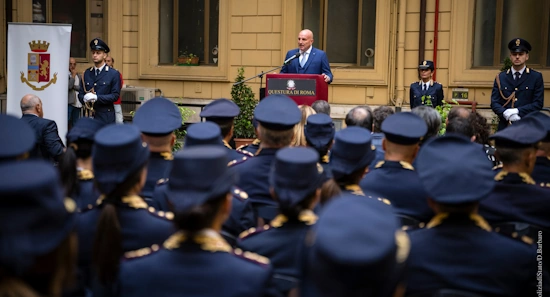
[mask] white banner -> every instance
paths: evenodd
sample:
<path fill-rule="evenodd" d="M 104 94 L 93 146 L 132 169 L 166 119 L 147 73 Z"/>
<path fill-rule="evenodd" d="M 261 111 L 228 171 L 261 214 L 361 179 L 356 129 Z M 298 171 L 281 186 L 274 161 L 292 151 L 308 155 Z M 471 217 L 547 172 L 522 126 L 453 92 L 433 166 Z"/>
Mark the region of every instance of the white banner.
<path fill-rule="evenodd" d="M 25 94 L 35 94 L 42 100 L 44 118 L 54 120 L 58 127 L 59 135 L 65 143 L 68 123 L 68 84 L 70 49 L 70 44 L 72 25 L 68 24 L 42 24 L 20 23 L 8 23 L 7 87 L 7 113 L 19 117 L 21 116 L 20 101 Z"/>

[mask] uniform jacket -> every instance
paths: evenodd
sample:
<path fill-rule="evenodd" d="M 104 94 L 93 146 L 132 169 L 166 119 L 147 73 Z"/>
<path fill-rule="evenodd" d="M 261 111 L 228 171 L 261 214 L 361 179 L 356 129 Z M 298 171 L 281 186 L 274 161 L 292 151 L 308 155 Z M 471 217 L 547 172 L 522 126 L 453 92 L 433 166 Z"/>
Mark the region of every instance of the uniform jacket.
<path fill-rule="evenodd" d="M 279 73 L 287 73 L 310 74 L 325 74 L 330 77 L 329 83 L 333 81 L 333 77 L 327 57 L 325 52 L 319 49 L 312 47 L 310 54 L 308 55 L 306 63 L 303 68 L 300 66 L 299 57 L 291 61 L 288 65 L 284 65 Z M 287 52 L 285 59 L 286 60 L 295 55 L 300 51 L 296 48 Z"/>
<path fill-rule="evenodd" d="M 64 146 L 59 136 L 57 125 L 54 121 L 42 118 L 32 114 L 24 114 L 21 119 L 29 124 L 35 132 L 36 138 L 36 144 L 34 149 L 30 152 L 30 156 L 51 160 L 58 161 L 59 156 L 63 153 Z"/>
<path fill-rule="evenodd" d="M 428 293 L 443 288 L 467 291 L 485 296 L 499 296 L 504 297 L 533 296 L 536 290 L 534 284 L 537 266 L 535 262 L 536 255 L 533 247 L 499 234 L 491 232 L 488 224 L 478 215 L 458 215 L 441 214 L 434 217 L 425 229 L 420 229 L 410 232 L 411 248 L 408 260 L 407 296 L 422 293 Z"/>
<path fill-rule="evenodd" d="M 500 171 L 495 177 L 496 183 L 495 187 L 489 197 L 485 199 L 480 203 L 479 212 L 490 224 L 508 222 L 522 222 L 541 227 L 546 229 L 550 229 L 550 193 L 550 188 L 544 188 L 536 185 L 534 180 L 528 174 L 524 173 L 519 174 L 515 173 L 509 173 L 505 171 Z"/>
<path fill-rule="evenodd" d="M 240 152 L 241 152 L 245 151 L 250 153 L 254 156 L 259 149 L 260 145 L 260 141 L 259 139 L 255 139 L 251 144 L 243 145 L 239 147 L 236 150 Z"/>
<path fill-rule="evenodd" d="M 499 120 L 498 131 L 504 128 L 509 124 L 503 116 L 504 110 L 511 108 L 517 108 L 519 112 L 519 116 L 522 118 L 528 114 L 542 109 L 544 101 L 544 90 L 543 79 L 541 73 L 527 67 L 517 82 L 515 81 L 511 70 L 504 71 L 498 74 L 499 78 L 500 78 L 501 90 L 504 96 L 509 97 L 515 90 L 515 96 L 517 100 L 514 101 L 512 106 L 512 101 L 505 106 L 506 100 L 502 98 L 499 92 L 496 80 L 494 82 L 491 97 L 491 107 L 494 113 L 498 115 L 500 122 Z"/>
<path fill-rule="evenodd" d="M 121 84 L 119 72 L 112 68 L 105 65 L 103 69 L 96 78 L 94 66 L 83 72 L 83 79 L 78 97 L 81 103 L 84 105 L 83 99 L 85 94 L 93 89 L 93 90 L 98 97 L 94 105 L 95 114 L 95 118 L 107 124 L 111 123 L 115 123 L 115 116 L 113 103 L 117 101 L 120 95 Z"/>
<path fill-rule="evenodd" d="M 77 205 L 77 209 L 81 211 L 91 209 L 96 206 L 100 194 L 99 190 L 95 186 L 95 182 L 93 173 L 89 170 L 79 170 L 78 173 L 78 189 L 71 196 Z"/>
<path fill-rule="evenodd" d="M 539 186 L 550 188 L 550 157 L 537 157 L 534 169 L 532 175 L 532 177 Z"/>
<path fill-rule="evenodd" d="M 163 179 L 168 178 L 171 168 L 173 157 L 172 152 L 151 152 L 150 155 L 147 168 L 147 175 L 146 182 L 142 190 L 141 195 L 143 197 L 147 200 L 153 197 L 154 190 L 156 185 Z M 152 206 L 157 208 L 157 206 L 153 205 Z"/>
<path fill-rule="evenodd" d="M 270 224 L 258 229 L 253 228 L 241 234 L 238 246 L 244 250 L 253 252 L 269 258 L 273 268 L 274 278 L 269 285 L 270 296 L 287 296 L 289 291 L 298 286 L 299 282 L 303 279 L 303 264 L 305 261 L 303 251 L 307 234 L 311 226 L 315 224 L 317 220 L 317 216 L 311 211 L 303 211 L 297 220 L 290 221 L 287 217 L 281 214 L 276 217 Z"/>
<path fill-rule="evenodd" d="M 120 296 L 138 297 L 143 296 L 189 296 L 246 297 L 264 296 L 264 291 L 271 276 L 271 268 L 267 258 L 237 249 L 233 249 L 218 235 L 200 234 L 188 239 L 183 233 L 178 232 L 168 239 L 161 249 L 157 246 L 126 254 L 126 259 L 121 263 L 120 274 Z"/>
<path fill-rule="evenodd" d="M 428 197 L 413 166 L 407 162 L 387 161 L 381 161 L 370 171 L 365 176 L 359 184 L 364 193 L 368 194 L 372 193 L 389 200 L 396 213 L 412 217 L 422 222 L 428 222 L 433 216 L 433 212 L 429 207 L 427 201 Z"/>
<path fill-rule="evenodd" d="M 422 96 L 431 96 L 431 101 L 434 108 L 443 104 L 444 99 L 444 95 L 443 88 L 441 84 L 430 80 L 429 84 L 430 84 L 428 89 L 424 91 L 422 89 L 422 81 L 417 82 L 413 82 L 410 86 L 410 106 L 412 110 L 415 107 L 424 105 L 428 105 L 427 98 L 422 103 Z"/>

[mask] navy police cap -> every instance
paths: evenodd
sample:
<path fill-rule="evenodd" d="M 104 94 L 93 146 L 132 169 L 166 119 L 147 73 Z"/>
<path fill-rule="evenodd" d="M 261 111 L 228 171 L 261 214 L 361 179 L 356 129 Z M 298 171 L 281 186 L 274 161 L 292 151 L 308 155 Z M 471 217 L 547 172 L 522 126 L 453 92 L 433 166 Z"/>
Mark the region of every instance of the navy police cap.
<path fill-rule="evenodd" d="M 348 175 L 361 168 L 368 166 L 374 158 L 376 154 L 375 149 L 371 144 L 371 133 L 366 129 L 361 127 L 353 126 L 341 130 L 336 133 L 334 144 L 331 151 L 330 164 L 333 175 L 337 178 Z"/>
<path fill-rule="evenodd" d="M 544 142 L 550 142 L 550 116 L 547 115 L 540 111 L 538 111 L 530 114 L 523 119 L 525 119 L 529 117 L 532 117 L 538 120 L 543 126 L 546 130 L 547 133 L 545 138 L 541 140 Z"/>
<path fill-rule="evenodd" d="M 67 134 L 67 142 L 70 143 L 76 142 L 78 140 L 86 140 L 93 141 L 95 136 L 96 132 L 100 130 L 105 124 L 102 122 L 92 118 L 85 117 L 77 120 L 76 124 L 72 128 Z"/>
<path fill-rule="evenodd" d="M 265 128 L 273 130 L 288 130 L 292 128 L 301 121 L 301 112 L 295 102 L 287 96 L 283 95 L 270 95 L 261 100 L 255 109 L 254 114 L 257 121 Z"/>
<path fill-rule="evenodd" d="M 3 270 L 8 270 L 10 275 L 24 273 L 34 262 L 36 257 L 50 253 L 74 230 L 76 204 L 72 199 L 64 197 L 60 186 L 58 173 L 52 165 L 42 160 L 29 160 L 24 162 L 17 162 L 13 161 L 0 164 L 0 219 L 0 265 Z"/>
<path fill-rule="evenodd" d="M 515 122 L 504 129 L 490 136 L 490 139 L 495 139 L 495 147 L 518 148 L 526 148 L 535 145 L 546 137 L 547 131 L 541 122 L 536 117 L 527 117 Z"/>
<path fill-rule="evenodd" d="M 211 122 L 201 122 L 190 125 L 187 131 L 184 144 L 184 148 L 200 145 L 214 145 L 223 146 L 223 140 L 221 135 L 221 131 L 219 126 Z"/>
<path fill-rule="evenodd" d="M 94 175 L 100 191 L 104 194 L 110 194 L 116 187 L 127 179 L 132 174 L 142 167 L 147 162 L 150 153 L 147 143 L 142 142 L 140 131 L 136 126 L 129 124 L 124 124 L 120 125 L 112 124 L 104 127 L 96 133 L 94 146 L 92 151 Z"/>
<path fill-rule="evenodd" d="M 306 147 L 287 147 L 277 151 L 271 170 L 269 179 L 270 185 L 274 190 L 280 205 L 288 207 L 294 206 L 298 204 L 310 195 L 313 194 L 316 189 L 321 187 L 323 167 L 318 164 L 319 155 L 314 149 Z"/>
<path fill-rule="evenodd" d="M 399 224 L 390 210 L 370 199 L 352 199 L 344 198 L 334 200 L 327 204 L 312 231 L 313 239 L 308 265 L 312 274 L 312 278 L 323 296 L 391 296 L 397 283 L 402 277 L 410 249 L 410 241 L 407 235 L 399 229 Z"/>
<path fill-rule="evenodd" d="M 494 173 L 492 170 L 492 164 L 479 144 L 471 142 L 470 139 L 461 135 L 450 134 L 443 136 L 434 138 L 423 145 L 416 159 L 416 164 L 418 175 L 424 188 L 427 192 L 430 198 L 437 202 L 447 204 L 458 204 L 478 201 L 486 197 L 491 193 L 494 186 Z M 460 173 L 460 177 L 457 177 L 457 173 Z"/>
<path fill-rule="evenodd" d="M 313 147 L 320 149 L 325 147 L 331 143 L 334 137 L 335 133 L 334 123 L 333 123 L 331 118 L 328 115 L 320 113 L 321 114 L 314 114 L 308 117 L 306 121 L 306 125 L 304 127 L 304 134 L 308 143 Z"/>
<path fill-rule="evenodd" d="M 232 101 L 224 98 L 218 99 L 213 101 L 204 107 L 200 114 L 200 117 L 209 118 L 229 118 L 227 119 L 233 118 L 239 115 L 240 111 L 239 107 Z"/>
<path fill-rule="evenodd" d="M 418 69 L 429 69 L 433 71 L 435 67 L 433 61 L 427 60 L 423 61 L 422 62 L 418 67 Z"/>
<path fill-rule="evenodd" d="M 180 128 L 182 124 L 182 117 L 178 107 L 171 101 L 163 97 L 156 97 L 147 101 L 141 106 L 137 110 L 133 119 L 133 123 L 140 129 L 142 133 L 150 135 L 167 135 Z"/>
<path fill-rule="evenodd" d="M 110 49 L 109 48 L 105 42 L 98 38 L 94 38 L 90 43 L 90 46 L 91 50 L 100 50 L 106 52 L 104 53 L 109 53 Z"/>
<path fill-rule="evenodd" d="M 219 146 L 205 145 L 199 145 L 193 147 L 184 149 L 176 154 L 173 161 L 173 165 L 169 177 L 167 192 L 176 212 L 185 212 L 196 206 L 200 206 L 210 200 L 218 198 L 224 194 L 229 193 L 236 180 L 236 176 L 233 169 L 229 168 L 227 165 L 229 161 L 227 152 L 225 148 Z"/>
<path fill-rule="evenodd" d="M 35 144 L 36 140 L 35 132 L 27 122 L 13 116 L 4 114 L 0 114 L 0 139 L 2 139 L 2 145 L 0 145 L 0 159 L 13 159 L 23 154 L 31 151 Z"/>
<path fill-rule="evenodd" d="M 515 53 L 520 52 L 524 52 L 528 53 L 532 48 L 530 44 L 525 39 L 519 38 L 513 38 L 508 44 L 508 48 L 510 51 Z"/>
<path fill-rule="evenodd" d="M 420 142 L 427 132 L 427 125 L 425 121 L 417 115 L 410 112 L 402 112 L 391 115 L 382 122 L 381 129 L 388 141 L 398 144 L 405 145 L 412 145 Z"/>

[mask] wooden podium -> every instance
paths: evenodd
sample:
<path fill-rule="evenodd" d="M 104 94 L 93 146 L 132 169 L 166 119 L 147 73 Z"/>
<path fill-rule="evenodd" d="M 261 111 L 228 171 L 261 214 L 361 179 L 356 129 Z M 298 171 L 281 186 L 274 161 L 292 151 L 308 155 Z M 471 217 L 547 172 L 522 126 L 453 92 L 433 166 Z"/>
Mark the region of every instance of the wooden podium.
<path fill-rule="evenodd" d="M 295 101 L 297 105 L 307 105 L 311 106 L 312 103 L 318 100 L 328 101 L 328 85 L 324 80 L 323 75 L 305 74 L 266 74 L 266 85 L 265 96 L 277 94 L 287 95 Z"/>

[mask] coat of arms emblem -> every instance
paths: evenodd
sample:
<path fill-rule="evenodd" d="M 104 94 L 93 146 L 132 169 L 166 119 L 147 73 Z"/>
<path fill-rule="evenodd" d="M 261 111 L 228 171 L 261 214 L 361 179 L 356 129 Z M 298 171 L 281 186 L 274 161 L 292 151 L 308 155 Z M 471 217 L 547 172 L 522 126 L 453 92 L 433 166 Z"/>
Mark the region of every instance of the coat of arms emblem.
<path fill-rule="evenodd" d="M 292 90 L 296 89 L 296 86 L 294 80 L 288 80 L 287 83 L 287 88 L 288 90 Z"/>
<path fill-rule="evenodd" d="M 29 43 L 31 51 L 28 55 L 27 77 L 26 78 L 24 72 L 21 72 L 21 82 L 25 83 L 35 91 L 39 91 L 43 90 L 53 83 L 55 85 L 57 78 L 57 73 L 53 73 L 53 78 L 51 78 L 50 67 L 50 55 L 47 51 L 49 47 L 50 43 L 41 40 L 33 41 Z M 40 87 L 31 84 L 31 82 L 40 83 L 48 83 Z"/>

